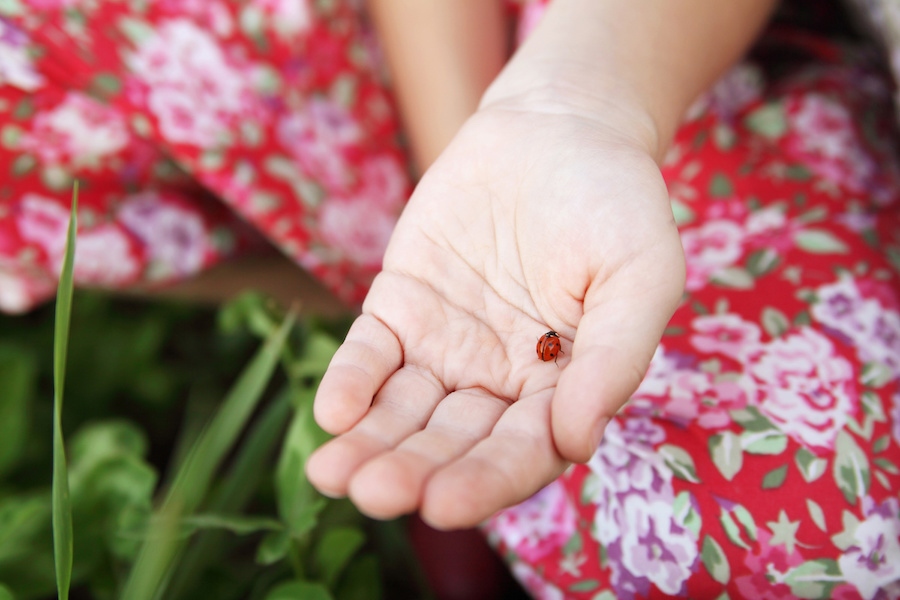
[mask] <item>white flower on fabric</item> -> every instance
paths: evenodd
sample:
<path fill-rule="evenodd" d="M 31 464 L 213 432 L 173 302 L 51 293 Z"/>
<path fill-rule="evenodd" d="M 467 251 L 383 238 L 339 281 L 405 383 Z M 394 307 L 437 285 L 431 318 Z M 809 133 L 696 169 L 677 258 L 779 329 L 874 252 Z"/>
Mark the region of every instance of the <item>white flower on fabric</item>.
<path fill-rule="evenodd" d="M 187 19 L 172 19 L 161 23 L 152 36 L 139 45 L 128 59 L 128 64 L 136 79 L 147 87 L 147 107 L 158 119 L 161 134 L 171 142 L 209 148 L 221 143 L 231 128 L 241 117 L 253 114 L 255 107 L 251 105 L 247 79 L 239 69 L 228 61 L 218 41 L 208 32 Z"/>
<path fill-rule="evenodd" d="M 858 356 L 864 362 L 874 361 L 890 368 L 895 375 L 900 376 L 900 315 L 897 311 L 885 306 L 875 297 L 865 297 L 854 279 L 846 277 L 835 283 L 823 286 L 816 290 L 817 302 L 811 307 L 811 314 L 815 320 L 830 329 L 846 337 L 855 348 Z"/>
<path fill-rule="evenodd" d="M 855 414 L 859 399 L 853 367 L 848 360 L 837 354 L 831 340 L 812 328 L 803 328 L 798 331 L 761 346 L 761 351 L 748 366 L 748 370 L 758 385 L 758 407 L 768 417 L 784 432 L 805 446 L 814 448 L 829 449 L 833 447 L 836 435 L 845 425 L 850 415 Z"/>
<path fill-rule="evenodd" d="M 197 272 L 204 266 L 206 258 L 208 234 L 205 222 L 195 213 L 184 209 L 179 204 L 153 192 L 147 192 L 134 195 L 126 199 L 120 207 L 116 218 L 144 244 L 151 263 L 151 271 L 153 278 L 158 279 L 189 275 Z"/>
<path fill-rule="evenodd" d="M 249 6 L 262 10 L 273 31 L 281 37 L 288 40 L 293 39 L 298 35 L 309 30 L 313 23 L 313 11 L 308 0 L 253 0 Z"/>
<path fill-rule="evenodd" d="M 26 34 L 0 18 L 0 85 L 10 85 L 27 92 L 32 92 L 43 86 L 45 82 L 45 78 L 35 70 L 27 51 L 28 39 Z"/>
<path fill-rule="evenodd" d="M 854 532 L 854 545 L 847 549 L 838 560 L 841 572 L 846 581 L 854 585 L 865 600 L 873 599 L 881 589 L 900 580 L 900 517 L 897 513 L 897 501 L 893 498 L 871 511 L 865 520 L 859 523 Z"/>
<path fill-rule="evenodd" d="M 19 144 L 19 149 L 38 155 L 44 163 L 62 163 L 76 169 L 85 168 L 100 169 L 105 158 L 115 154 L 127 146 L 130 136 L 123 116 L 117 111 L 81 93 L 69 92 L 58 105 L 49 110 L 38 113 L 33 120 L 31 130 L 25 134 Z"/>
<path fill-rule="evenodd" d="M 691 576 L 698 554 L 697 544 L 692 535 L 675 522 L 671 502 L 660 499 L 650 501 L 638 494 L 631 494 L 624 499 L 623 507 L 622 565 L 634 576 L 646 578 L 664 593 L 674 595 L 680 592 L 685 581 Z"/>
<path fill-rule="evenodd" d="M 12 275 L 0 270 L 0 310 L 6 313 L 15 314 L 20 313 L 31 307 L 33 300 L 23 280 L 19 277 Z"/>

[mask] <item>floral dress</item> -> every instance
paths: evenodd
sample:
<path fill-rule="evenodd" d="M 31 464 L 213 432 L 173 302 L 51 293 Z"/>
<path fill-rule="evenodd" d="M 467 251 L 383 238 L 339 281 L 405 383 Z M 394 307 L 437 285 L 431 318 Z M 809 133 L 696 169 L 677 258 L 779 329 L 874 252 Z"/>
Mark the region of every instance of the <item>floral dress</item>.
<path fill-rule="evenodd" d="M 347 303 L 359 303 L 380 264 L 386 242 L 409 191 L 406 161 L 397 139 L 397 118 L 381 76 L 377 47 L 356 2 L 296 0 L 176 0 L 105 2 L 98 0 L 12 0 L 0 5 L 0 312 L 22 312 L 53 295 L 62 257 L 73 179 L 80 180 L 80 226 L 75 278 L 79 285 L 120 288 L 136 284 L 162 284 L 190 276 L 235 253 L 269 241 L 317 277 Z"/>
<path fill-rule="evenodd" d="M 736 67 L 692 108 L 663 167 L 687 258 L 687 289 L 638 392 L 609 426 L 596 454 L 523 503 L 499 513 L 483 526 L 489 539 L 535 598 L 702 598 L 731 599 L 822 598 L 884 600 L 900 597 L 900 161 L 890 79 L 864 45 L 778 25 L 768 32 L 751 60 Z M 378 50 L 357 2 L 345 0 L 121 0 L 0 0 L 0 277 L 0 311 L 21 312 L 52 295 L 62 255 L 72 179 L 82 181 L 76 281 L 84 285 L 113 287 L 177 280 L 268 239 L 351 304 L 362 299 L 410 187 L 391 98 L 380 77 Z M 522 7 L 522 33 L 539 20 L 542 3 Z"/>
<path fill-rule="evenodd" d="M 694 106 L 663 167 L 687 258 L 687 290 L 638 391 L 609 426 L 597 453 L 524 503 L 496 514 L 485 526 L 488 536 L 535 598 L 609 600 L 616 598 L 769 599 L 793 598 L 886 600 L 900 598 L 900 175 L 891 83 L 868 52 L 795 30 L 773 27 L 758 50 L 758 60 L 737 66 Z"/>

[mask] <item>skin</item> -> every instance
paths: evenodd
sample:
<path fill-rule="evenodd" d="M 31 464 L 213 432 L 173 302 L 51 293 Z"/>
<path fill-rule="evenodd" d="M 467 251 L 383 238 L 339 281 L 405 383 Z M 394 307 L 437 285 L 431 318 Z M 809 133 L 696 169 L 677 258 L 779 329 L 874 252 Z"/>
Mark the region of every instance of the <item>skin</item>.
<path fill-rule="evenodd" d="M 614 0 L 555 0 L 540 26 L 486 92 L 478 108 L 423 177 L 393 234 L 384 262 L 359 316 L 334 358 L 318 390 L 314 413 L 321 427 L 337 436 L 317 451 L 306 464 L 307 476 L 325 495 L 348 495 L 365 514 L 384 519 L 417 510 L 435 528 L 469 527 L 536 492 L 574 463 L 588 460 L 602 437 L 603 427 L 637 388 L 684 289 L 684 258 L 658 164 L 688 104 L 746 49 L 767 17 L 772 3 L 756 0 L 711 3 L 706 0 L 647 0 L 625 3 Z M 550 329 L 559 332 L 563 351 L 557 368 L 535 357 L 535 339 Z"/>

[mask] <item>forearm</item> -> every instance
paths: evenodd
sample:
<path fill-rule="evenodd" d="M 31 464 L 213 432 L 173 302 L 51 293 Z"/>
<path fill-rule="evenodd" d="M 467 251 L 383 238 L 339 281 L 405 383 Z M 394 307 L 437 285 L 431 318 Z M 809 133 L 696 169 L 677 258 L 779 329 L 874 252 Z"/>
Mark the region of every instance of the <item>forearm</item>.
<path fill-rule="evenodd" d="M 422 171 L 429 166 L 476 108 L 485 89 L 501 69 L 507 57 L 503 12 L 500 0 L 369 0 L 369 8 L 387 58 L 396 95 L 417 164 Z"/>
<path fill-rule="evenodd" d="M 632 133 L 660 161 L 684 113 L 691 102 L 746 51 L 771 13 L 776 0 L 731 0 L 724 2 L 705 0 L 554 0 L 540 24 L 490 88 L 482 100 L 482 106 L 511 99 L 527 99 L 552 107 L 562 101 L 589 115 L 631 121 Z"/>

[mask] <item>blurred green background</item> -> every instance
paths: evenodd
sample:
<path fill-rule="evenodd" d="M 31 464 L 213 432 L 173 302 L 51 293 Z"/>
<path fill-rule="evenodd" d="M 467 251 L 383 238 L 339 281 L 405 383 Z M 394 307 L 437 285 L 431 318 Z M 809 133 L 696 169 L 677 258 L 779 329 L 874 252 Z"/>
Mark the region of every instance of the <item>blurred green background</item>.
<path fill-rule="evenodd" d="M 431 597 L 409 544 L 403 521 L 377 523 L 362 517 L 348 502 L 324 499 L 306 482 L 301 469 L 307 455 L 327 436 L 314 424 L 310 409 L 315 388 L 349 323 L 300 318 L 279 333 L 286 315 L 258 294 L 243 295 L 220 310 L 160 301 L 143 302 L 78 291 L 73 302 L 63 422 L 67 448 L 74 538 L 71 598 L 132 598 L 135 588 L 148 598 L 250 600 L 413 598 Z M 50 305 L 24 316 L 0 316 L 0 600 L 56 597 L 51 511 L 54 305 Z"/>

